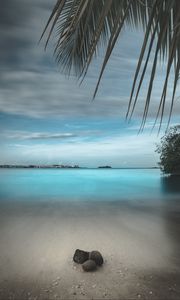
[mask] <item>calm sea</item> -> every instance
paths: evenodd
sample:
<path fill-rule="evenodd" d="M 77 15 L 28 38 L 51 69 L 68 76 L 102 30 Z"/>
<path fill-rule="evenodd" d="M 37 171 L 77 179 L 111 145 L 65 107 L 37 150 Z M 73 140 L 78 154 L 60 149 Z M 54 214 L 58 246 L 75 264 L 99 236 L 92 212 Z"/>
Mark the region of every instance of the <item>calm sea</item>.
<path fill-rule="evenodd" d="M 41 200 L 45 201 L 56 200 L 75 200 L 89 201 L 104 200 L 108 201 L 125 200 L 150 200 L 163 199 L 173 197 L 180 198 L 180 177 L 172 178 L 163 177 L 159 169 L 131 169 L 122 169 L 67 169 L 0 169 L 0 200 Z"/>

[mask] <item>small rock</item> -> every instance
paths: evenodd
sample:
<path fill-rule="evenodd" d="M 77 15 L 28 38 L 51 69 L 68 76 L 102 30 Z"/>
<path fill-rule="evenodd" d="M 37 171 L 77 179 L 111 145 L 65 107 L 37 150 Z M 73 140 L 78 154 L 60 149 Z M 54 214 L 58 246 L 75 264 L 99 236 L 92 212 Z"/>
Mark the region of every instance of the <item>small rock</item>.
<path fill-rule="evenodd" d="M 81 287 L 81 285 L 76 285 L 75 288 L 77 289 Z"/>
<path fill-rule="evenodd" d="M 92 271 L 96 269 L 96 264 L 94 260 L 88 260 L 82 264 L 82 266 L 83 270 L 87 272 Z"/>
<path fill-rule="evenodd" d="M 58 285 L 59 283 L 57 281 L 52 284 L 53 287 Z"/>
<path fill-rule="evenodd" d="M 81 295 L 85 295 L 85 292 L 83 291 L 80 292 Z"/>
<path fill-rule="evenodd" d="M 100 252 L 98 251 L 92 251 L 91 253 L 90 251 L 89 258 L 89 259 L 95 261 L 95 263 L 99 266 L 101 266 L 103 263 L 103 258 Z"/>
<path fill-rule="evenodd" d="M 137 286 L 140 286 L 140 283 L 137 283 Z"/>
<path fill-rule="evenodd" d="M 84 251 L 79 249 L 76 249 L 76 250 L 73 257 L 73 261 L 77 263 L 82 264 L 89 259 L 89 252 Z"/>
<path fill-rule="evenodd" d="M 148 293 L 152 295 L 154 293 L 151 291 Z"/>
<path fill-rule="evenodd" d="M 92 287 L 92 288 L 96 288 L 96 284 L 95 283 Z"/>

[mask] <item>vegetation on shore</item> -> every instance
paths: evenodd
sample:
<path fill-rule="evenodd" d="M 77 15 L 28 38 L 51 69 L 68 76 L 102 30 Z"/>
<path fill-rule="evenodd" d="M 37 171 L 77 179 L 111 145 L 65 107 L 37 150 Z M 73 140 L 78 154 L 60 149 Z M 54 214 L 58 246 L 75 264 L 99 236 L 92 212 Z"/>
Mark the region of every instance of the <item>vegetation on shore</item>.
<path fill-rule="evenodd" d="M 167 174 L 176 175 L 180 175 L 180 126 L 177 126 L 170 128 L 168 132 L 161 138 L 161 142 L 159 146 L 158 144 L 156 150 L 160 155 L 160 160 L 159 165 L 163 173 Z"/>

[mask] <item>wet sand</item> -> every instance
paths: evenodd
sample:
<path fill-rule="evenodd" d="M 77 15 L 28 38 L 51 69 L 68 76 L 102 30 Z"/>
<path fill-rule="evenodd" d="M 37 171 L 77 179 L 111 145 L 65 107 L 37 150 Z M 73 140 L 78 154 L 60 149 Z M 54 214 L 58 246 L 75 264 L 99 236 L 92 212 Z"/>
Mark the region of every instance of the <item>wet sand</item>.
<path fill-rule="evenodd" d="M 95 202 L 91 203 L 83 202 L 29 202 L 0 202 L 0 299 L 32 299 L 120 299 L 124 300 L 135 299 L 155 299 L 162 300 L 180 299 L 180 201 L 167 201 L 157 203 L 130 201 L 122 202 Z M 105 260 L 104 265 L 95 272 L 89 273 L 83 272 L 80 265 L 73 263 L 72 257 L 76 248 L 87 250 L 100 250 Z"/>

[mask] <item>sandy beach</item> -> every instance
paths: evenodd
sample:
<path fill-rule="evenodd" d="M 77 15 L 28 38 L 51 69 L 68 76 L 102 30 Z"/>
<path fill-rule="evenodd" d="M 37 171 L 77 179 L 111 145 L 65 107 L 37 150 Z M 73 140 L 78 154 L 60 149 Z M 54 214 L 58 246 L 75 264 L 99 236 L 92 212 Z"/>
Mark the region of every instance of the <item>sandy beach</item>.
<path fill-rule="evenodd" d="M 142 299 L 180 299 L 180 205 L 177 201 L 163 203 L 127 202 L 96 202 L 92 203 L 82 202 L 20 202 L 0 202 L 0 299 L 27 299 L 31 300 L 44 299 Z M 104 257 L 104 265 L 95 272 L 87 273 L 83 272 L 81 266 L 73 263 L 72 258 L 77 247 L 88 251 L 100 250 Z"/>

